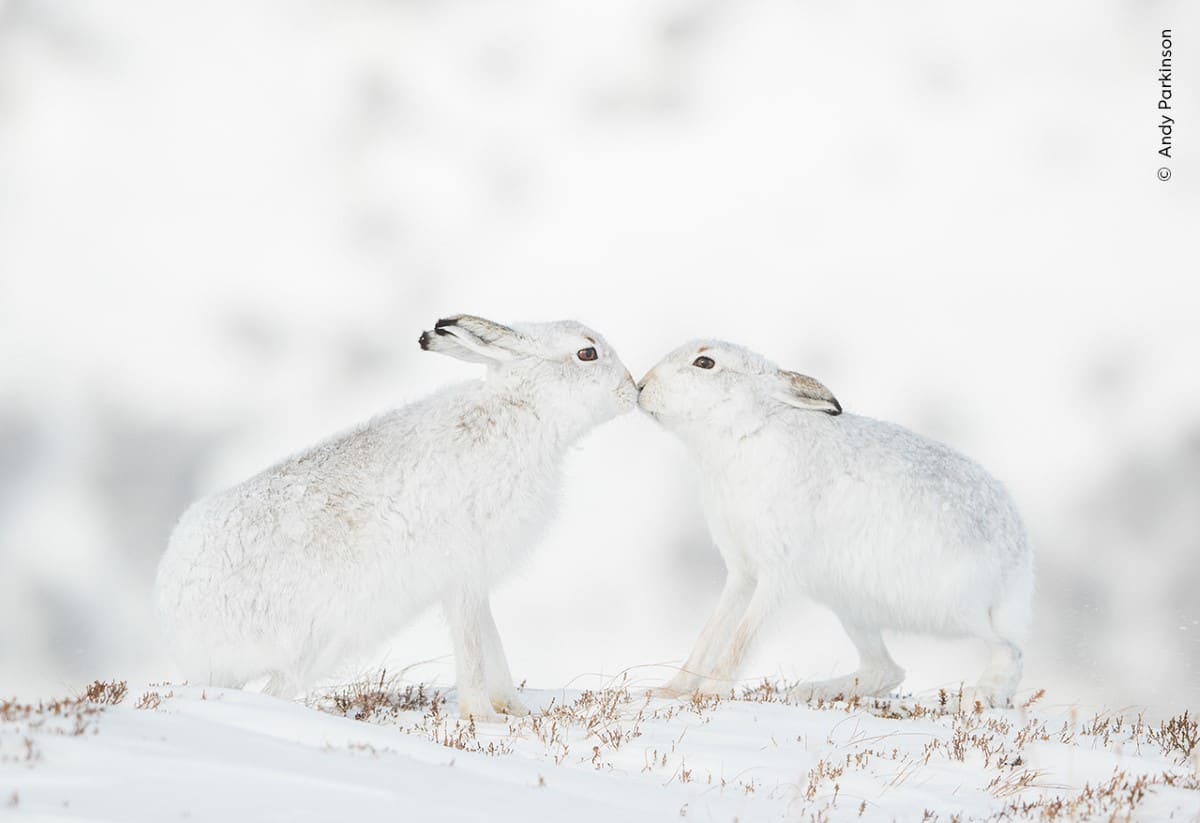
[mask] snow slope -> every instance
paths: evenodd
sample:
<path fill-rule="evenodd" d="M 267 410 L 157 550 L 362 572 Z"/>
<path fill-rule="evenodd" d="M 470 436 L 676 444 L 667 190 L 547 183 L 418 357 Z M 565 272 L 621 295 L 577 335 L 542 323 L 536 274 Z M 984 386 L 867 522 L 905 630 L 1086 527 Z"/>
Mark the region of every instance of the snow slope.
<path fill-rule="evenodd" d="M 0 815 L 25 820 L 126 820 L 130 821 L 401 820 L 803 820 L 1200 819 L 1200 752 L 1194 720 L 1182 717 L 1158 728 L 1115 714 L 1086 716 L 1071 708 L 1045 708 L 1038 702 L 1008 711 L 958 709 L 954 696 L 933 695 L 903 703 L 788 705 L 769 684 L 743 692 L 737 700 L 666 701 L 620 686 L 597 692 L 524 690 L 534 714 L 499 725 L 467 725 L 438 692 L 381 679 L 310 697 L 309 706 L 249 692 L 160 684 L 124 689 L 119 684 L 97 684 L 83 697 L 50 702 L 0 701 Z"/>

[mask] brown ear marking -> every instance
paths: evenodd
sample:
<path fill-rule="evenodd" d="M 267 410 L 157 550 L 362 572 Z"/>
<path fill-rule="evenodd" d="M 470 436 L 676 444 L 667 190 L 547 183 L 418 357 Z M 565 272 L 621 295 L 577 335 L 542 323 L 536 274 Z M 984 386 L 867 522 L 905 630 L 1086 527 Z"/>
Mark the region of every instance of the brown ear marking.
<path fill-rule="evenodd" d="M 842 414 L 842 407 L 833 394 L 824 384 L 812 377 L 794 372 L 783 370 L 780 375 L 786 380 L 789 398 L 785 398 L 786 402 L 799 407 L 810 408 L 822 411 L 832 416 Z"/>

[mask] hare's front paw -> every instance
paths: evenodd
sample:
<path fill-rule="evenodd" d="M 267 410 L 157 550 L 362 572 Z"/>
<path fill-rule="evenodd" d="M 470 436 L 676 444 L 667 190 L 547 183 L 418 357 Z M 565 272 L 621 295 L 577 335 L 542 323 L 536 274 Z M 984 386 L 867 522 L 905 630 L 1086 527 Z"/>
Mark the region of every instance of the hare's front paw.
<path fill-rule="evenodd" d="M 514 695 L 502 693 L 500 694 L 492 694 L 490 697 L 490 702 L 493 708 L 498 712 L 502 714 L 517 717 L 522 717 L 527 716 L 532 712 Z"/>
<path fill-rule="evenodd" d="M 464 697 L 460 695 L 458 703 L 459 714 L 465 720 L 469 719 L 475 722 L 498 723 L 505 723 L 505 717 L 494 710 L 490 701 L 485 698 Z"/>
<path fill-rule="evenodd" d="M 685 692 L 680 691 L 679 689 L 669 684 L 650 688 L 646 690 L 646 694 L 653 698 L 670 699 L 674 699 L 684 696 Z"/>
<path fill-rule="evenodd" d="M 716 697 L 733 699 L 735 697 L 736 685 L 736 681 L 723 679 L 710 678 L 701 682 L 696 688 L 691 691 L 691 694 L 698 692 L 702 695 Z"/>
<path fill-rule="evenodd" d="M 670 699 L 687 697 L 694 693 L 700 684 L 700 678 L 688 672 L 679 671 L 669 680 L 661 686 L 648 689 L 647 693 L 652 697 Z"/>

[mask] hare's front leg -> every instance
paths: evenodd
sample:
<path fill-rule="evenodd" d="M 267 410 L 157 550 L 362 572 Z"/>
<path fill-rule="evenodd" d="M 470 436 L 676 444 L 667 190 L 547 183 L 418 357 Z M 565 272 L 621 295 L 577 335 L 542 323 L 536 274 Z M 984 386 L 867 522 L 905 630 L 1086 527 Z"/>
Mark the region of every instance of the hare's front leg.
<path fill-rule="evenodd" d="M 672 697 L 691 693 L 705 680 L 720 655 L 728 646 L 739 622 L 745 613 L 755 590 L 755 582 L 750 576 L 740 570 L 730 569 L 724 587 L 714 611 L 704 627 L 691 653 L 681 668 L 665 685 L 651 691 L 657 696 Z"/>
<path fill-rule="evenodd" d="M 485 641 L 483 627 L 483 615 L 487 607 L 487 597 L 471 591 L 453 592 L 445 598 L 444 607 L 454 649 L 456 673 L 456 684 L 460 716 L 486 722 L 503 722 L 502 716 L 495 712 L 488 696 L 485 656 Z"/>
<path fill-rule="evenodd" d="M 715 660 L 707 669 L 707 676 L 703 678 L 697 687 L 702 692 L 708 694 L 723 694 L 733 687 L 738 670 L 744 659 L 748 655 L 757 639 L 762 625 L 777 599 L 778 587 L 768 580 L 755 585 L 743 612 L 737 620 L 730 639 L 715 650 Z"/>
<path fill-rule="evenodd" d="M 518 698 L 501 640 L 490 609 L 489 601 L 485 598 L 482 603 L 481 618 L 481 629 L 484 646 L 484 668 L 488 696 L 493 709 L 502 713 L 517 716 L 524 716 L 530 713 Z"/>

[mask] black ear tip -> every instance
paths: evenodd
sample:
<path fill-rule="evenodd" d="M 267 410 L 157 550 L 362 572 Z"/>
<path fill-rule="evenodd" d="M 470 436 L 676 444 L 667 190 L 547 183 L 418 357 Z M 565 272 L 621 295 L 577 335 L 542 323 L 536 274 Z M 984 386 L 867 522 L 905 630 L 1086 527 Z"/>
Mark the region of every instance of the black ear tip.
<path fill-rule="evenodd" d="M 842 408 L 840 404 L 836 399 L 832 399 L 831 401 L 835 409 L 827 410 L 827 414 L 831 416 L 836 416 L 842 414 Z"/>
<path fill-rule="evenodd" d="M 435 330 L 439 330 L 449 326 L 454 326 L 458 325 L 458 318 L 441 318 L 435 324 Z"/>

